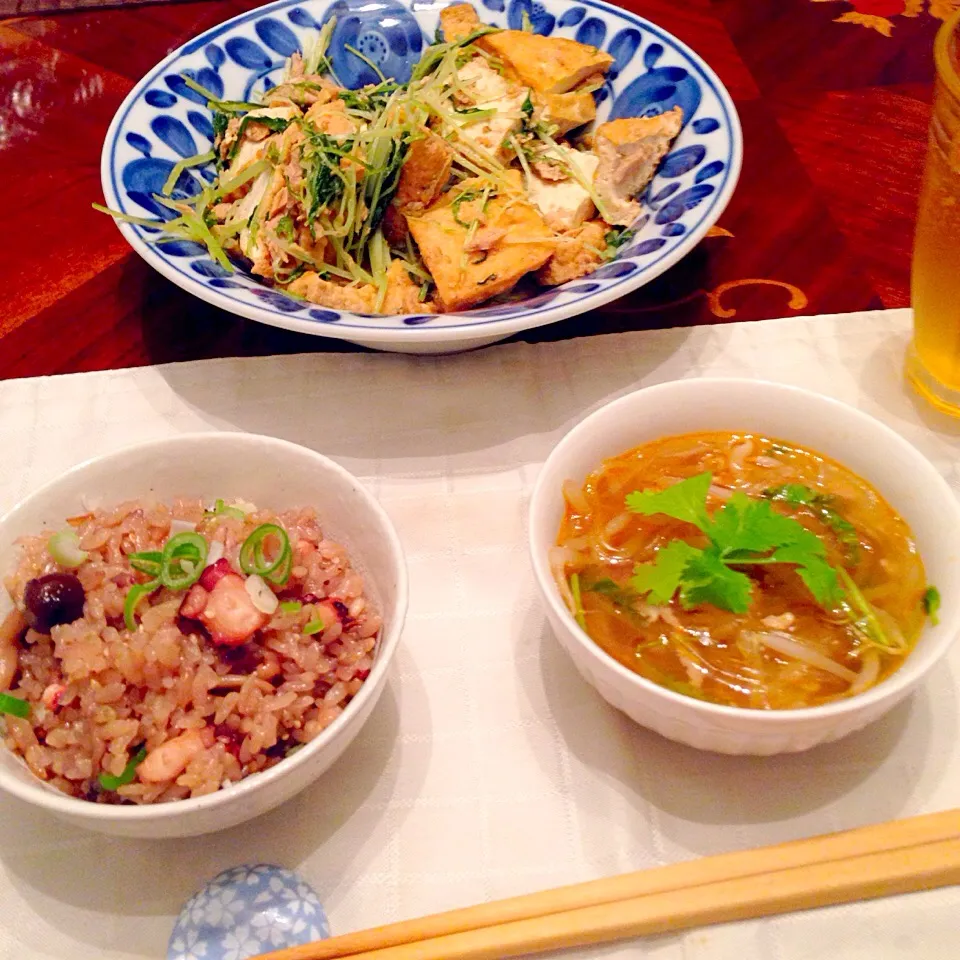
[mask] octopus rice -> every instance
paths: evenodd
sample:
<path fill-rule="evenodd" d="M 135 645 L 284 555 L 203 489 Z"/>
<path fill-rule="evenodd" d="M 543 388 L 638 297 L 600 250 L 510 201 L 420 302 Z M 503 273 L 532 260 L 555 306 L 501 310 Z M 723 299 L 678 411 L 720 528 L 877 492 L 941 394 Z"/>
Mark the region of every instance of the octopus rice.
<path fill-rule="evenodd" d="M 248 505 L 178 500 L 169 505 L 139 500 L 69 518 L 67 530 L 22 538 L 18 566 L 4 581 L 15 607 L 0 626 L 0 721 L 6 743 L 37 777 L 70 796 L 101 803 L 146 804 L 206 795 L 272 766 L 330 726 L 360 689 L 371 669 L 381 622 L 342 546 L 326 539 L 312 507 L 277 513 Z"/>

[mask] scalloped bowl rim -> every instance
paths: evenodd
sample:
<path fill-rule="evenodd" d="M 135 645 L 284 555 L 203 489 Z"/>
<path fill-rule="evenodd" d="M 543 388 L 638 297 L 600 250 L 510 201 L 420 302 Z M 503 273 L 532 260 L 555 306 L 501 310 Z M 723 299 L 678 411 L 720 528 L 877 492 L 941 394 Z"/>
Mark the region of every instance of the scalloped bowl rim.
<path fill-rule="evenodd" d="M 346 340 L 361 339 L 366 343 L 448 342 L 506 337 L 512 334 L 556 322 L 596 309 L 649 283 L 690 253 L 724 212 L 738 184 L 743 162 L 743 135 L 738 113 L 730 94 L 713 69 L 692 48 L 650 20 L 601 0 L 576 0 L 579 5 L 596 8 L 666 39 L 695 65 L 713 89 L 723 109 L 731 137 L 730 158 L 723 185 L 703 212 L 700 222 L 671 251 L 604 289 L 560 306 L 535 308 L 518 316 L 437 326 L 380 327 L 374 323 L 326 322 L 294 318 L 280 310 L 269 309 L 235 299 L 205 285 L 164 258 L 126 222 L 114 221 L 129 244 L 145 261 L 167 279 L 194 296 L 232 314 L 294 332 Z M 108 207 L 122 208 L 113 175 L 112 155 L 125 117 L 163 70 L 184 54 L 190 54 L 217 36 L 245 22 L 291 6 L 296 0 L 277 0 L 214 25 L 178 47 L 151 68 L 122 101 L 107 130 L 101 154 L 101 184 Z M 397 0 L 419 19 L 412 0 Z M 347 311 L 337 311 L 345 317 L 364 319 Z M 568 283 L 590 282 L 588 275 Z M 392 318 L 398 320 L 421 315 L 409 314 Z M 308 0 L 303 5 L 314 5 L 322 0 Z"/>
<path fill-rule="evenodd" d="M 366 507 L 378 520 L 387 538 L 387 549 L 392 559 L 397 579 L 394 608 L 383 612 L 387 628 L 381 635 L 371 671 L 360 690 L 338 717 L 316 737 L 295 753 L 270 768 L 245 777 L 229 787 L 198 797 L 159 803 L 130 806 L 95 803 L 66 795 L 40 781 L 21 781 L 12 777 L 0 765 L 0 788 L 21 800 L 70 819 L 131 824 L 145 824 L 204 813 L 235 804 L 310 762 L 315 755 L 327 749 L 371 697 L 377 697 L 400 640 L 408 603 L 408 575 L 402 546 L 393 524 L 383 507 L 362 482 L 334 460 L 307 447 L 267 435 L 225 431 L 199 431 L 128 445 L 109 453 L 89 458 L 32 491 L 0 517 L 0 533 L 27 506 L 75 480 L 92 467 L 99 467 L 113 460 L 121 462 L 129 453 L 155 449 L 159 455 L 173 443 L 209 443 L 212 438 L 230 437 L 314 458 L 319 469 L 335 474 L 355 487 Z"/>
<path fill-rule="evenodd" d="M 771 381 L 731 377 L 708 377 L 669 381 L 645 387 L 607 402 L 574 425 L 553 448 L 537 477 L 528 507 L 528 545 L 539 592 L 572 641 L 585 651 L 602 672 L 615 674 L 620 682 L 633 688 L 637 697 L 652 701 L 661 700 L 686 712 L 748 721 L 758 727 L 774 728 L 809 721 L 823 720 L 858 712 L 888 700 L 894 702 L 918 685 L 960 637 L 960 614 L 952 627 L 924 625 L 923 634 L 933 629 L 938 633 L 921 651 L 915 646 L 902 666 L 889 677 L 865 691 L 848 698 L 805 708 L 766 710 L 730 706 L 689 697 L 666 688 L 628 669 L 604 650 L 580 627 L 558 593 L 543 547 L 545 531 L 539 529 L 537 516 L 543 502 L 556 499 L 557 489 L 547 488 L 549 467 L 567 458 L 597 424 L 633 407 L 641 394 L 650 402 L 674 400 L 676 394 L 728 385 L 757 390 L 757 403 L 772 391 L 794 399 L 798 405 L 821 405 L 821 414 L 831 412 L 861 426 L 876 441 L 902 454 L 918 472 L 927 490 L 936 492 L 939 507 L 944 511 L 944 530 L 951 530 L 960 540 L 960 504 L 944 477 L 916 447 L 885 423 L 844 402 L 812 390 Z M 955 586 L 960 587 L 960 568 L 954 572 Z M 873 486 L 873 477 L 864 477 Z"/>

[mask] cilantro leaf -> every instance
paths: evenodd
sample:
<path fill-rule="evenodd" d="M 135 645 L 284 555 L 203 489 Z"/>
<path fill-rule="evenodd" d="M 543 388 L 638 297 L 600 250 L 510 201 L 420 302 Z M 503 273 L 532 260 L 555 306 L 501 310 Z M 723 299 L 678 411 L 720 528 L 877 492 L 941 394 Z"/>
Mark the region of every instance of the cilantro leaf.
<path fill-rule="evenodd" d="M 739 567 L 783 563 L 795 565 L 797 573 L 817 603 L 830 610 L 846 597 L 839 580 L 843 572 L 829 565 L 825 543 L 798 520 L 773 510 L 771 498 L 809 506 L 816 500 L 815 511 L 827 513 L 824 496 L 798 484 L 766 491 L 763 499 L 752 498 L 738 490 L 711 517 L 706 508 L 712 475 L 707 471 L 660 491 L 636 491 L 626 496 L 627 510 L 644 515 L 663 514 L 692 524 L 708 536 L 710 544 L 702 550 L 682 540 L 675 540 L 659 550 L 653 562 L 635 566 L 631 586 L 654 604 L 669 603 L 679 591 L 679 602 L 686 610 L 701 604 L 710 604 L 735 613 L 745 613 L 750 607 L 753 582 Z"/>
<path fill-rule="evenodd" d="M 735 613 L 745 613 L 749 609 L 752 591 L 752 581 L 745 573 L 734 570 L 725 563 L 716 547 L 712 546 L 703 551 L 697 551 L 697 555 L 690 558 L 683 572 L 683 583 L 680 589 L 680 601 L 685 610 L 702 604 L 707 603 Z"/>
<path fill-rule="evenodd" d="M 705 533 L 710 525 L 710 519 L 706 509 L 706 499 L 712 479 L 711 472 L 705 472 L 677 483 L 661 491 L 634 491 L 626 496 L 626 508 L 632 512 L 647 516 L 658 514 L 663 514 L 692 524 Z"/>
<path fill-rule="evenodd" d="M 703 552 L 681 540 L 675 540 L 658 550 L 655 560 L 649 563 L 636 565 L 630 583 L 634 590 L 654 604 L 668 604 L 686 578 L 685 571 L 691 561 Z"/>
<path fill-rule="evenodd" d="M 801 545 L 811 553 L 825 554 L 825 547 L 819 539 L 795 520 L 774 511 L 768 501 L 752 499 L 742 492 L 735 492 L 715 515 L 707 532 L 711 539 L 721 550 L 725 559 L 742 552 L 763 553 L 782 546 Z"/>
<path fill-rule="evenodd" d="M 823 557 L 822 545 L 817 541 L 822 550 L 818 553 L 809 550 L 802 544 L 789 545 L 779 548 L 770 559 L 774 562 L 795 563 L 798 574 L 818 604 L 827 609 L 839 602 L 842 596 L 837 572 Z"/>

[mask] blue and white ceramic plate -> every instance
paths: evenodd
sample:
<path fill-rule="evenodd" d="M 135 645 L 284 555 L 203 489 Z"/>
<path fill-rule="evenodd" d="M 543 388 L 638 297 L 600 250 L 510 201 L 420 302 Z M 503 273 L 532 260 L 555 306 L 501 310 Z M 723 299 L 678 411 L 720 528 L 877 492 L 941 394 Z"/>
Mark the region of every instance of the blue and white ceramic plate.
<path fill-rule="evenodd" d="M 690 252 L 721 215 L 737 183 L 742 159 L 742 132 L 732 99 L 712 70 L 691 49 L 651 22 L 597 0 L 481 0 L 479 19 L 497 26 L 521 29 L 525 13 L 538 34 L 569 37 L 605 50 L 616 60 L 603 89 L 597 92 L 599 119 L 657 114 L 678 105 L 683 108 L 685 127 L 646 193 L 636 235 L 614 260 L 588 277 L 517 300 L 441 315 L 365 316 L 305 304 L 238 271 L 228 275 L 198 244 L 152 243 L 150 230 L 121 223 L 119 227 L 136 251 L 165 277 L 207 302 L 238 315 L 283 328 L 403 352 L 444 352 L 493 342 L 519 331 L 588 312 L 649 282 Z M 443 0 L 278 0 L 212 28 L 168 56 L 139 83 L 122 104 L 107 133 L 100 166 L 106 205 L 136 216 L 160 216 L 163 209 L 154 200 L 176 161 L 207 149 L 213 134 L 204 99 L 188 88 L 181 77 L 186 74 L 225 99 L 251 99 L 278 81 L 285 60 L 312 38 L 327 17 L 338 17 L 329 51 L 340 80 L 356 87 L 375 80 L 372 70 L 343 48 L 348 44 L 360 50 L 387 75 L 404 81 L 438 26 Z M 213 179 L 213 169 L 194 168 L 191 175 Z"/>

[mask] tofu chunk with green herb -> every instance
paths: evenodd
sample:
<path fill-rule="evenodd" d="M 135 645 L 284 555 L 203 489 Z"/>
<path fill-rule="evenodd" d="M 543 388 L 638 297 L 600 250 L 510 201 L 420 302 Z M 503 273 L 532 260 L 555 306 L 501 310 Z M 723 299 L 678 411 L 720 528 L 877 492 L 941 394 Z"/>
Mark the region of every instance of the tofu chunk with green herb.
<path fill-rule="evenodd" d="M 679 106 L 663 114 L 647 118 L 622 118 L 602 124 L 595 130 L 594 149 L 600 161 L 594 181 L 601 217 L 612 225 L 630 225 L 640 213 L 640 205 L 634 198 L 643 191 L 655 175 L 657 167 L 681 131 L 683 114 Z"/>
<path fill-rule="evenodd" d="M 506 174 L 510 189 L 479 178 L 466 180 L 447 192 L 421 216 L 407 218 L 409 229 L 419 248 L 421 256 L 434 280 L 441 305 L 447 311 L 468 308 L 510 290 L 526 274 L 541 267 L 554 252 L 554 235 L 533 205 L 524 198 L 519 173 L 511 171 Z"/>
<path fill-rule="evenodd" d="M 535 173 L 527 180 L 528 196 L 548 225 L 557 232 L 563 232 L 579 226 L 593 215 L 595 208 L 591 192 L 584 184 L 591 185 L 600 160 L 595 154 L 562 146 L 555 150 L 550 150 L 547 161 L 534 164 L 535 169 L 546 163 L 555 171 L 548 180 Z"/>
<path fill-rule="evenodd" d="M 605 74 L 613 62 L 613 57 L 594 48 L 566 38 L 548 37 L 516 30 L 507 30 L 481 37 L 477 44 L 500 59 L 522 83 L 541 93 L 556 94 L 570 91 L 592 76 Z"/>

